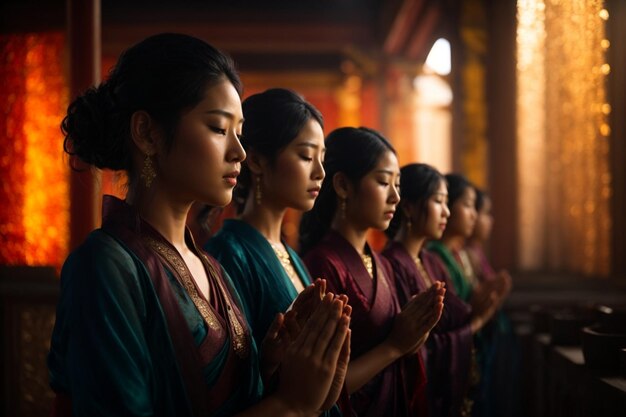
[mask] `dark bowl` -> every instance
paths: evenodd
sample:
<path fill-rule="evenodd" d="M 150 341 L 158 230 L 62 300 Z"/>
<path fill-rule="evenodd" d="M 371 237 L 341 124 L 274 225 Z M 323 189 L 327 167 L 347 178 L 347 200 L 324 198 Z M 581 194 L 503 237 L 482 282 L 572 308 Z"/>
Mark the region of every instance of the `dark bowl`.
<path fill-rule="evenodd" d="M 591 368 L 607 371 L 618 372 L 620 364 L 620 360 L 619 353 L 622 348 L 626 348 L 626 330 L 619 326 L 599 324 L 585 327 L 581 330 L 582 336 L 582 347 L 586 365 Z"/>
<path fill-rule="evenodd" d="M 580 310 L 568 311 L 558 312 L 552 315 L 550 325 L 551 343 L 555 345 L 564 345 L 569 346 L 574 345 L 578 345 L 582 344 L 581 331 L 583 327 L 591 325 L 594 321 L 593 315 L 590 311 Z"/>
<path fill-rule="evenodd" d="M 595 313 L 596 321 L 604 325 L 620 327 L 626 332 L 626 306 L 622 305 L 600 305 L 595 308 Z"/>

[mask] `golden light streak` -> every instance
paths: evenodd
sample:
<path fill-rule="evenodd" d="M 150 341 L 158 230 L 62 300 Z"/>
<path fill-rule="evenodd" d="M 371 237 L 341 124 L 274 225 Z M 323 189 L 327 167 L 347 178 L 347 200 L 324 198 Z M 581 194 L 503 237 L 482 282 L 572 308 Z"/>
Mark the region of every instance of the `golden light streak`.
<path fill-rule="evenodd" d="M 520 226 L 521 238 L 519 255 L 524 269 L 556 269 L 592 275 L 608 276 L 610 261 L 610 209 L 611 179 L 608 161 L 608 137 L 611 132 L 607 116 L 612 112 L 606 96 L 606 77 L 611 71 L 605 55 L 610 43 L 606 38 L 605 24 L 609 17 L 602 0 L 553 1 L 545 3 L 539 0 L 519 0 L 518 5 L 518 74 L 518 140 L 520 188 L 519 193 L 521 219 Z"/>

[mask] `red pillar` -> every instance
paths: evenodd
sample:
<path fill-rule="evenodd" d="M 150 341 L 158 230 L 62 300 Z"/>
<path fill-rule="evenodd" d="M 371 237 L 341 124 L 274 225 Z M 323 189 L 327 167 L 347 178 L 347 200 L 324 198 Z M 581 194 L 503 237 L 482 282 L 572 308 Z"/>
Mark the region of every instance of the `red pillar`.
<path fill-rule="evenodd" d="M 101 54 L 101 13 L 100 0 L 67 0 L 67 20 L 69 59 L 70 101 L 87 88 L 100 82 Z M 80 168 L 80 172 L 72 170 L 70 177 L 70 250 L 75 249 L 98 224 L 99 212 L 97 191 L 95 184 L 95 175 L 90 168 L 77 162 L 73 165 Z"/>

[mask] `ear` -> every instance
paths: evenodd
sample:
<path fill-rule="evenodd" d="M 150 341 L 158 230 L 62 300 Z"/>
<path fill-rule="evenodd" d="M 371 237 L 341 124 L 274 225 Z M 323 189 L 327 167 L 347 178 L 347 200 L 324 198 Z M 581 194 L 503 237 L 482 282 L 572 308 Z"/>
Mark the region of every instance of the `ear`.
<path fill-rule="evenodd" d="M 353 193 L 353 188 L 350 180 L 346 177 L 344 173 L 339 172 L 333 175 L 333 185 L 335 192 L 339 198 L 343 199 L 347 199 L 348 196 Z"/>
<path fill-rule="evenodd" d="M 150 115 L 146 112 L 141 110 L 133 113 L 130 122 L 130 131 L 133 142 L 142 153 L 146 155 L 154 155 L 157 151 L 156 126 Z"/>
<path fill-rule="evenodd" d="M 248 166 L 253 175 L 261 175 L 265 171 L 268 164 L 267 159 L 263 156 L 252 150 L 250 150 L 247 155 L 245 162 Z"/>

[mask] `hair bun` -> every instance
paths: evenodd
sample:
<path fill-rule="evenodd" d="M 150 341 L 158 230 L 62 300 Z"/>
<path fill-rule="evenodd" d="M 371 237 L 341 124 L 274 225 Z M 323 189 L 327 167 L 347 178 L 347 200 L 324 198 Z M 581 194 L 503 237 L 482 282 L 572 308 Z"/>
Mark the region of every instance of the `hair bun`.
<path fill-rule="evenodd" d="M 112 96 L 109 83 L 105 82 L 96 87 L 91 87 L 73 101 L 68 107 L 67 114 L 62 123 L 61 128 L 65 136 L 64 143 L 64 149 L 68 154 L 76 156 L 86 163 L 101 169 L 106 168 L 114 170 L 128 169 L 130 159 L 130 153 L 126 151 L 126 138 L 128 134 L 128 129 L 124 127 Z"/>

